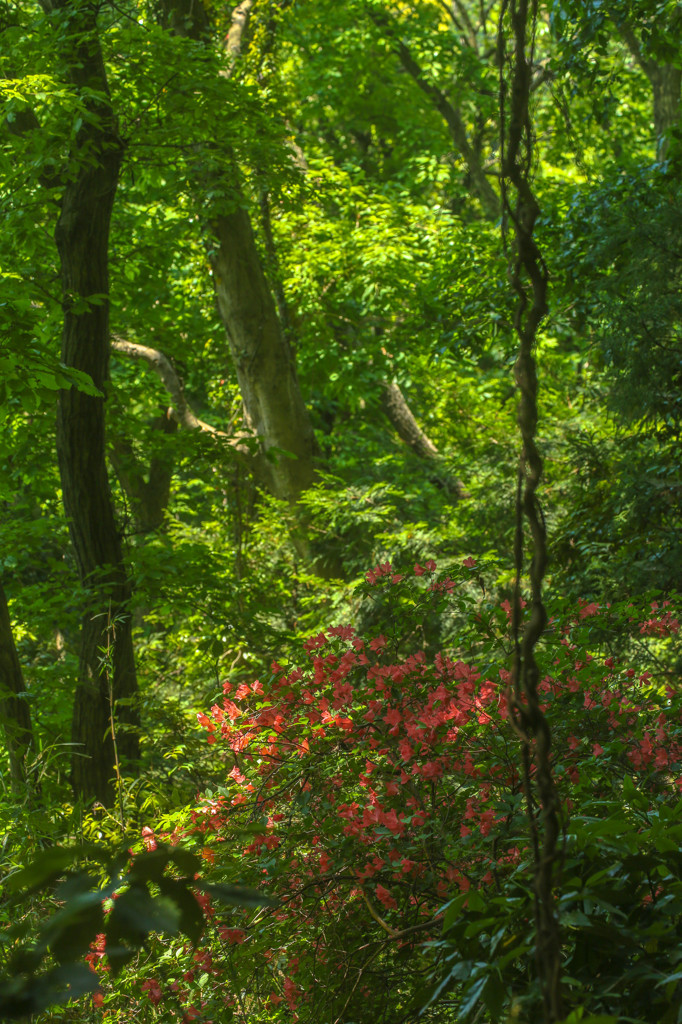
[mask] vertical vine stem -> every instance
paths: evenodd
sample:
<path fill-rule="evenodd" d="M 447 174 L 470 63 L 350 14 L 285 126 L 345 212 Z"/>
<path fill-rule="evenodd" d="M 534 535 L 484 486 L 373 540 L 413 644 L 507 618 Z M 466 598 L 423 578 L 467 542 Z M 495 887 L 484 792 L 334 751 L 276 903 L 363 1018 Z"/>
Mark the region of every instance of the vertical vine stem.
<path fill-rule="evenodd" d="M 117 797 L 121 831 L 125 830 L 124 808 L 123 801 L 123 782 L 120 767 L 116 730 L 115 700 L 113 689 L 113 649 L 115 642 L 116 624 L 112 617 L 112 608 L 110 600 L 107 620 L 106 647 L 102 652 L 103 668 L 107 686 L 109 703 L 109 729 L 112 741 Z"/>
<path fill-rule="evenodd" d="M 516 497 L 516 522 L 514 543 L 515 581 L 512 626 L 514 658 L 508 698 L 512 725 L 521 741 L 524 783 L 534 866 L 534 901 L 537 969 L 543 996 L 545 1021 L 550 1024 L 563 1019 L 561 984 L 561 941 L 554 894 L 556 869 L 559 858 L 560 806 L 551 763 L 551 732 L 538 698 L 539 669 L 534 653 L 548 618 L 542 596 L 547 557 L 546 528 L 537 492 L 543 470 L 543 462 L 536 442 L 537 422 L 537 371 L 534 348 L 539 327 L 547 311 L 547 269 L 533 234 L 540 210 L 532 188 L 533 140 L 530 106 L 531 82 L 538 0 L 503 0 L 498 31 L 498 50 L 500 69 L 500 153 L 504 241 L 510 233 L 510 280 L 517 297 L 514 324 L 519 346 L 514 370 L 519 397 L 517 419 L 522 438 Z M 523 626 L 521 594 L 525 565 L 526 533 L 530 533 L 530 606 Z M 512 51 L 507 55 L 507 37 Z"/>

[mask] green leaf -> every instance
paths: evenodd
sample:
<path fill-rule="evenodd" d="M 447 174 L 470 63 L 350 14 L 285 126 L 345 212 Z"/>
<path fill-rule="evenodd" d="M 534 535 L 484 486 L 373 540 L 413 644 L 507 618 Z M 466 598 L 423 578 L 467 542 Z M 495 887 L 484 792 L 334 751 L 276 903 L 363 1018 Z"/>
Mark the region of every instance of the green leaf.
<path fill-rule="evenodd" d="M 467 989 L 466 996 L 460 1005 L 459 1012 L 461 1017 L 465 1017 L 474 1009 L 480 998 L 488 981 L 487 977 L 483 976 L 474 981 Z"/>
<path fill-rule="evenodd" d="M 178 925 L 178 929 L 189 938 L 193 945 L 197 945 L 205 927 L 205 919 L 201 908 L 194 894 L 187 886 L 186 882 L 165 878 L 159 882 L 159 887 L 162 893 L 174 902 L 178 909 L 180 914 Z"/>
<path fill-rule="evenodd" d="M 482 994 L 482 999 L 494 1021 L 501 1015 L 507 993 L 500 977 L 496 973 L 490 975 L 487 979 Z"/>
<path fill-rule="evenodd" d="M 442 930 L 444 935 L 448 931 L 461 916 L 463 908 L 467 901 L 467 894 L 462 893 L 447 904 L 447 909 L 444 916 Z"/>
<path fill-rule="evenodd" d="M 16 892 L 20 889 L 27 888 L 31 891 L 60 876 L 70 866 L 77 861 L 88 857 L 101 860 L 103 855 L 102 849 L 93 845 L 80 845 L 70 847 L 56 846 L 40 851 L 33 859 L 30 864 L 6 877 L 3 881 L 3 886 L 7 892 Z"/>
<path fill-rule="evenodd" d="M 252 889 L 222 884 L 209 883 L 198 881 L 193 884 L 200 891 L 206 892 L 219 901 L 226 904 L 247 907 L 267 906 L 272 907 L 277 907 L 279 902 Z"/>
<path fill-rule="evenodd" d="M 147 881 L 153 881 L 158 882 L 163 876 L 167 864 L 170 858 L 170 849 L 163 844 L 159 844 L 155 850 L 148 850 L 136 855 L 128 873 L 128 877 L 132 882 Z"/>

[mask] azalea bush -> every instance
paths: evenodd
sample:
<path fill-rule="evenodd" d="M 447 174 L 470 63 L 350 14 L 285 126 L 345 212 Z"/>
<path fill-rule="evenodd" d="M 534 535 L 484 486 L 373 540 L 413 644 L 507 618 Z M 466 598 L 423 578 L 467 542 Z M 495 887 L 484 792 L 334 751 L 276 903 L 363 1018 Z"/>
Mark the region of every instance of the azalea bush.
<path fill-rule="evenodd" d="M 214 757 L 224 765 L 224 784 L 205 794 L 179 829 L 184 842 L 193 842 L 213 876 L 257 888 L 277 905 L 222 913 L 201 897 L 209 927 L 200 949 L 174 946 L 158 962 L 139 963 L 133 988 L 140 1013 L 146 1000 L 152 1015 L 218 1021 L 392 1021 L 424 1018 L 460 1020 L 483 1005 L 486 1020 L 538 1018 L 534 965 L 533 883 L 519 745 L 507 717 L 509 602 L 491 598 L 473 558 L 441 575 L 432 561 L 401 574 L 387 562 L 370 571 L 357 597 L 383 608 L 383 629 L 363 638 L 349 625 L 334 626 L 304 640 L 299 664 L 272 664 L 268 672 L 238 685 L 226 678 L 220 698 L 198 718 Z M 604 1019 L 676 1020 L 682 999 L 676 995 L 682 947 L 676 932 L 682 905 L 682 867 L 679 856 L 682 765 L 680 698 L 669 666 L 680 625 L 670 604 L 655 601 L 645 607 L 581 602 L 576 609 L 556 609 L 545 638 L 540 689 L 554 738 L 554 768 L 563 801 L 565 838 L 556 889 L 565 947 L 567 997 L 576 1021 L 598 1012 Z M 434 650 L 427 623 L 447 606 L 470 609 L 459 650 Z M 113 1015 L 121 997 L 105 993 L 103 1007 Z"/>
<path fill-rule="evenodd" d="M 387 562 L 371 570 L 357 593 L 359 617 L 368 602 L 380 609 L 381 629 L 360 637 L 351 625 L 336 625 L 303 640 L 298 663 L 278 664 L 246 683 L 224 679 L 219 699 L 197 717 L 213 759 L 222 766 L 223 784 L 202 795 L 193 808 L 145 828 L 141 844 L 149 854 L 179 841 L 197 855 L 205 883 L 196 893 L 206 926 L 201 937 L 149 938 L 144 949 L 112 985 L 105 932 L 95 937 L 87 959 L 102 984 L 92 1011 L 106 1018 L 171 1020 L 357 1022 L 425 1020 L 535 1020 L 540 1012 L 534 965 L 533 874 L 519 744 L 507 713 L 509 602 L 491 594 L 473 558 L 441 574 L 430 561 L 399 573 Z M 562 927 L 566 998 L 574 1020 L 677 1022 L 681 1008 L 679 919 L 682 914 L 682 731 L 674 659 L 680 624 L 672 604 L 659 598 L 643 606 L 626 603 L 605 608 L 591 601 L 552 610 L 541 653 L 544 675 L 539 688 L 553 735 L 553 766 L 562 798 L 564 839 L 556 880 L 557 909 Z M 225 907 L 211 896 L 227 881 L 257 891 L 272 902 Z M 461 623 L 459 648 L 438 650 L 428 623 L 447 612 Z"/>

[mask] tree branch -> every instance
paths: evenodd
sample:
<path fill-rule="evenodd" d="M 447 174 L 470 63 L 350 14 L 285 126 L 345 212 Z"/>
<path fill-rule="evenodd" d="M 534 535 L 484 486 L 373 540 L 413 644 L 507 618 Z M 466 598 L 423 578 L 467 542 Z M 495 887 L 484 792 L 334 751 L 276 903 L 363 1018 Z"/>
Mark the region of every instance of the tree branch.
<path fill-rule="evenodd" d="M 364 901 L 371 916 L 387 934 L 392 940 L 401 940 L 409 936 L 442 924 L 442 919 L 436 917 L 432 918 L 427 921 L 401 929 L 395 929 L 386 922 L 385 922 L 371 902 L 364 887 L 360 884 L 360 890 L 362 894 Z"/>
<path fill-rule="evenodd" d="M 485 174 L 484 170 L 471 145 L 462 115 L 439 87 L 427 80 L 421 67 L 403 41 L 396 36 L 386 17 L 370 11 L 369 16 L 380 29 L 385 32 L 393 44 L 396 53 L 404 69 L 433 104 L 445 121 L 456 149 L 464 161 L 471 177 L 473 189 L 489 218 L 496 221 L 500 214 L 500 201 Z"/>
<path fill-rule="evenodd" d="M 229 441 L 238 450 L 245 450 L 240 444 L 238 438 L 231 438 L 224 432 L 201 420 L 196 416 L 186 400 L 183 384 L 169 358 L 160 350 L 125 340 L 119 336 L 113 335 L 111 341 L 112 351 L 146 362 L 158 375 L 174 403 L 169 412 L 171 418 L 184 428 L 210 434 Z"/>
<path fill-rule="evenodd" d="M 395 428 L 400 438 L 419 456 L 423 458 L 436 459 L 439 455 L 438 449 L 420 427 L 409 407 L 399 386 L 394 382 L 387 381 L 382 383 L 382 404 L 389 419 Z"/>
<path fill-rule="evenodd" d="M 381 917 L 369 899 L 364 886 L 360 886 L 360 891 L 369 912 L 374 921 L 379 924 L 382 929 L 392 938 L 396 938 L 399 932 L 386 923 Z"/>
<path fill-rule="evenodd" d="M 256 0 L 242 0 L 232 12 L 231 23 L 226 42 L 226 50 L 230 63 L 230 70 L 241 54 L 245 35 L 247 31 L 251 11 L 255 4 Z"/>

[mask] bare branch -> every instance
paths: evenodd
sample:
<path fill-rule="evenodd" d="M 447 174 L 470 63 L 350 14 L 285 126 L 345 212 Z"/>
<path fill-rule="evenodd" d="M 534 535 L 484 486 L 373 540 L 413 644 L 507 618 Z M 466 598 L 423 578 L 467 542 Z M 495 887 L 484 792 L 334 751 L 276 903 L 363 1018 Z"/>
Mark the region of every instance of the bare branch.
<path fill-rule="evenodd" d="M 483 206 L 487 216 L 495 221 L 500 213 L 500 200 L 488 180 L 470 142 L 462 115 L 441 89 L 426 78 L 422 69 L 404 42 L 396 36 L 386 17 L 370 12 L 370 17 L 392 42 L 396 53 L 404 69 L 434 105 L 445 121 L 456 149 L 464 161 L 470 174 L 473 190 Z"/>
<path fill-rule="evenodd" d="M 371 902 L 364 887 L 361 884 L 360 889 L 365 903 L 371 916 L 387 934 L 392 940 L 401 940 L 413 934 L 438 926 L 442 926 L 442 918 L 434 917 L 425 922 L 410 926 L 403 929 L 395 929 L 386 922 L 385 922 Z"/>
<path fill-rule="evenodd" d="M 390 926 L 383 920 L 369 899 L 364 886 L 360 886 L 360 890 L 370 915 L 390 937 L 395 939 L 398 935 L 398 931 Z"/>

